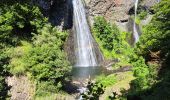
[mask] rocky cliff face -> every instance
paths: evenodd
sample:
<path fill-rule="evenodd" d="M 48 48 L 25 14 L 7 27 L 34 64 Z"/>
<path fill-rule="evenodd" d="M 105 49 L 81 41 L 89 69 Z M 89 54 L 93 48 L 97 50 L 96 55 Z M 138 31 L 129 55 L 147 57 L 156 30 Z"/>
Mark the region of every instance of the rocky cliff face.
<path fill-rule="evenodd" d="M 84 0 L 86 5 L 87 13 L 89 19 L 92 26 L 94 16 L 103 16 L 109 21 L 127 22 L 128 21 L 130 17 L 129 13 L 131 9 L 133 9 L 135 2 L 135 0 Z M 70 21 L 64 22 L 64 20 L 72 19 L 72 14 L 71 16 L 72 10 L 73 8 L 71 2 L 73 1 L 71 0 L 32 0 L 32 2 L 39 5 L 44 11 L 46 15 L 50 17 L 50 19 L 55 19 L 50 21 L 57 26 L 61 26 L 63 27 L 64 25 L 70 28 L 72 25 L 71 26 L 72 21 Z M 148 9 L 152 6 L 156 4 L 156 3 L 161 0 L 142 0 L 141 2 L 140 0 L 140 5 Z"/>
<path fill-rule="evenodd" d="M 85 2 L 87 13 L 87 17 L 89 20 L 91 26 L 92 26 L 94 19 L 95 16 L 104 16 L 108 21 L 112 23 L 116 23 L 119 28 L 124 31 L 132 32 L 133 21 L 134 20 L 130 19 L 130 15 L 129 13 L 134 6 L 135 2 L 135 0 L 84 0 Z M 63 29 L 72 29 L 73 23 L 73 9 L 72 0 L 32 0 L 36 2 L 44 11 L 45 15 L 49 17 L 51 23 L 54 25 L 58 26 L 61 30 Z M 65 49 L 68 54 L 68 57 L 71 62 L 74 63 L 75 56 L 74 55 L 74 40 L 73 36 L 74 36 L 73 32 L 70 30 L 70 34 L 67 41 L 65 45 Z M 149 8 L 156 3 L 157 0 L 143 0 L 141 4 L 143 6 L 147 8 Z M 132 9 L 132 13 L 134 12 Z"/>
<path fill-rule="evenodd" d="M 141 6 L 143 6 L 147 8 L 148 9 L 154 5 L 161 1 L 162 0 L 144 0 L 141 2 Z"/>
<path fill-rule="evenodd" d="M 41 9 L 44 15 L 49 18 L 49 20 L 52 24 L 53 25 L 60 27 L 58 28 L 62 30 L 65 29 L 71 29 L 72 27 L 72 3 L 71 5 L 72 0 L 32 0 L 32 3 L 38 5 Z"/>
<path fill-rule="evenodd" d="M 89 18 L 92 22 L 95 15 L 96 16 L 104 16 L 107 20 L 112 21 L 124 21 L 129 19 L 129 17 L 128 13 L 129 9 L 133 7 L 134 3 L 134 0 L 92 0 L 88 1 L 90 0 L 85 0 L 86 2 L 87 7 L 88 11 Z"/>
<path fill-rule="evenodd" d="M 104 16 L 107 20 L 111 22 L 115 21 L 120 22 L 126 22 L 128 21 L 130 17 L 129 13 L 131 9 L 133 9 L 135 2 L 135 0 L 85 0 L 89 19 L 91 23 L 90 23 L 92 26 L 94 16 Z M 140 5 L 148 9 L 152 6 L 156 4 L 159 0 L 144 0 L 140 2 Z"/>

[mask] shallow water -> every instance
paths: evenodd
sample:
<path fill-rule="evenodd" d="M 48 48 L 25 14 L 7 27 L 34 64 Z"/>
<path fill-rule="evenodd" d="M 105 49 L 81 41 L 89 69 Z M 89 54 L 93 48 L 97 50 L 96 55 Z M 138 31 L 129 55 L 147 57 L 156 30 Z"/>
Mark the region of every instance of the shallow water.
<path fill-rule="evenodd" d="M 95 78 L 96 76 L 103 75 L 103 74 L 106 75 L 113 73 L 112 72 L 105 69 L 105 68 L 98 66 L 94 67 L 73 67 L 72 72 L 72 79 L 75 81 L 84 82 L 82 81 L 87 81 L 88 79 L 92 79 L 91 80 Z"/>

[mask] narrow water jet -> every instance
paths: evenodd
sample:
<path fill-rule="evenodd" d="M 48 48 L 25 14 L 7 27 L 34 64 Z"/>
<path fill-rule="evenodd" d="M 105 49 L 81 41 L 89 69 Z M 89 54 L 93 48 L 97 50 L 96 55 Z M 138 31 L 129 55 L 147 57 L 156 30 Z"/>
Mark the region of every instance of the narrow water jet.
<path fill-rule="evenodd" d="M 137 12 L 138 4 L 138 0 L 136 0 L 135 3 L 135 17 L 133 25 L 133 31 L 134 41 L 135 43 L 138 42 L 139 38 L 139 34 L 136 26 L 137 16 Z"/>
<path fill-rule="evenodd" d="M 85 67 L 98 66 L 98 64 L 96 54 L 94 48 L 94 40 L 91 34 L 88 23 L 86 17 L 85 8 L 82 0 L 73 0 L 73 8 L 74 24 L 75 40 L 75 50 L 76 62 L 75 66 L 81 67 Z"/>

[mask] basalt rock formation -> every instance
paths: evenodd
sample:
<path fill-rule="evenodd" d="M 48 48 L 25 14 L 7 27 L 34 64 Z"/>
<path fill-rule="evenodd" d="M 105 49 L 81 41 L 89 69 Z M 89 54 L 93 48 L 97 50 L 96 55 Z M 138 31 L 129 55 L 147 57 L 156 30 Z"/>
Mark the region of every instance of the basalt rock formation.
<path fill-rule="evenodd" d="M 107 20 L 112 21 L 121 21 L 123 22 L 128 20 L 129 18 L 128 12 L 130 8 L 132 8 L 134 4 L 134 1 L 132 0 L 92 0 L 88 1 L 90 0 L 84 0 L 86 1 L 86 5 L 88 10 L 89 20 L 92 21 L 91 23 L 92 25 L 93 21 L 94 16 L 104 16 Z"/>
<path fill-rule="evenodd" d="M 112 22 L 115 21 L 122 22 L 126 22 L 128 21 L 130 17 L 129 12 L 134 8 L 135 0 L 84 0 L 85 2 L 87 12 L 86 10 L 86 12 L 90 23 L 92 26 L 93 20 L 93 18 L 96 16 L 104 16 L 107 20 Z M 72 4 L 72 0 L 33 0 L 32 2 L 40 6 L 44 12 L 44 14 L 52 19 L 55 19 L 55 22 L 54 20 L 50 20 L 52 23 L 63 28 L 64 26 L 67 29 L 72 27 L 72 21 L 69 21 L 73 18 L 72 15 L 72 11 L 73 9 Z M 143 8 L 149 9 L 158 2 L 161 0 L 143 0 L 140 2 L 140 6 L 145 7 Z M 135 12 L 133 11 L 132 11 L 133 13 Z M 56 16 L 55 17 L 55 18 L 52 17 Z"/>
<path fill-rule="evenodd" d="M 104 16 L 107 20 L 112 21 L 119 21 L 124 22 L 128 21 L 129 17 L 130 19 L 129 11 L 134 8 L 135 2 L 135 0 L 85 0 L 86 4 L 87 11 L 89 19 L 93 24 L 93 20 L 94 16 Z M 156 3 L 160 1 L 158 0 L 143 0 L 140 2 L 140 6 L 142 6 L 149 9 L 151 7 L 156 4 Z"/>

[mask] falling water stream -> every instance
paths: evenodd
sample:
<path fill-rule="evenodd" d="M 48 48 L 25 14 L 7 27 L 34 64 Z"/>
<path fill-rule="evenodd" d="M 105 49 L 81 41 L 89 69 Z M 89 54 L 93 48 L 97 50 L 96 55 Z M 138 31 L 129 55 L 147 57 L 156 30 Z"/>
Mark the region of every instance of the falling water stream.
<path fill-rule="evenodd" d="M 80 82 L 80 83 L 85 81 L 88 77 L 88 76 L 92 77 L 96 75 L 100 75 L 102 73 L 106 73 L 99 67 L 95 67 L 93 66 L 98 66 L 97 58 L 94 48 L 95 50 L 94 44 L 94 40 L 90 31 L 86 17 L 85 6 L 84 8 L 83 0 L 73 0 L 72 2 L 73 6 L 74 24 L 74 30 L 75 44 L 74 42 L 75 48 L 75 53 L 76 59 L 75 66 L 72 71 L 73 75 L 73 80 Z M 138 0 L 136 0 L 135 7 L 135 19 L 133 29 L 133 33 L 135 40 L 135 42 L 137 42 L 139 38 L 139 35 L 136 28 L 136 24 L 135 24 L 137 12 Z M 87 89 L 83 86 L 80 86 L 79 89 L 80 93 L 84 92 Z M 82 100 L 81 96 L 80 94 L 79 100 Z"/>
<path fill-rule="evenodd" d="M 78 81 L 81 83 L 82 83 L 90 76 L 94 74 L 96 75 L 96 74 L 98 70 L 97 70 L 93 68 L 98 68 L 100 67 L 95 67 L 93 66 L 98 66 L 98 64 L 95 51 L 94 48 L 94 41 L 90 31 L 86 17 L 86 14 L 84 5 L 82 0 L 73 0 L 73 9 L 74 21 L 75 43 L 75 49 L 76 63 L 74 68 L 73 69 L 73 80 Z M 78 90 L 82 93 L 85 92 L 86 88 L 85 86 L 80 86 Z M 78 100 L 82 100 L 82 96 L 80 94 L 80 98 L 79 96 Z"/>
<path fill-rule="evenodd" d="M 74 26 L 76 42 L 75 43 L 75 50 L 76 60 L 76 64 L 75 66 L 81 67 L 85 67 L 98 66 L 97 60 L 95 52 L 93 42 L 94 44 L 94 41 L 90 31 L 86 17 L 85 8 L 84 9 L 83 1 L 81 0 L 73 0 L 73 5 L 74 21 Z"/>
<path fill-rule="evenodd" d="M 139 34 L 136 26 L 137 15 L 138 1 L 139 0 L 136 0 L 135 3 L 135 17 L 133 27 L 133 31 L 134 41 L 135 43 L 138 42 L 139 38 Z"/>

